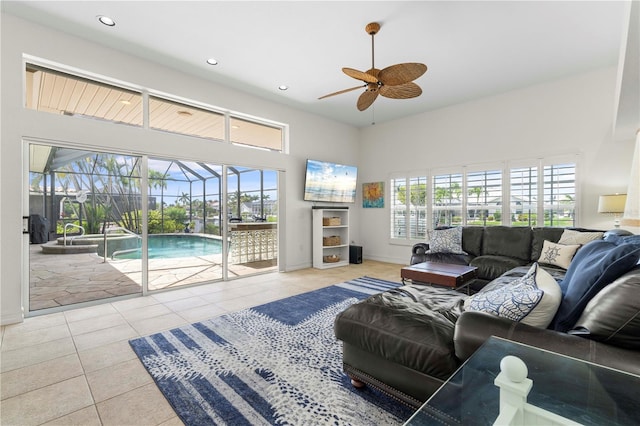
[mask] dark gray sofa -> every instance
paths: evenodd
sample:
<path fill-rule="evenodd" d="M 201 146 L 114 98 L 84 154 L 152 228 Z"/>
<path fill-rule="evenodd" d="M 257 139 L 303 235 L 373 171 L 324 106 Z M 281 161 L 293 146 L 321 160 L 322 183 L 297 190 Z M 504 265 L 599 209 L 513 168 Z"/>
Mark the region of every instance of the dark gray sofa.
<path fill-rule="evenodd" d="M 544 241 L 559 242 L 565 228 L 551 227 L 516 227 L 498 226 L 492 227 L 468 226 L 462 228 L 462 249 L 468 254 L 436 253 L 429 253 L 429 243 L 418 243 L 413 246 L 410 264 L 414 264 L 429 261 L 444 263 L 468 265 L 477 267 L 477 278 L 470 286 L 472 290 L 477 291 L 484 287 L 487 283 L 514 268 L 531 264 L 539 259 Z M 567 228 L 582 232 L 591 232 L 596 231 L 583 228 Z M 554 268 L 549 265 L 542 265 L 546 268 Z M 448 227 L 442 227 L 436 229 L 448 229 Z"/>
<path fill-rule="evenodd" d="M 355 385 L 369 384 L 414 407 L 420 406 L 485 340 L 494 335 L 633 373 L 640 374 L 640 266 L 636 266 L 610 282 L 592 298 L 570 330 L 564 331 L 534 327 L 482 312 L 464 311 L 463 302 L 469 296 L 450 289 L 419 285 L 408 285 L 373 296 L 348 308 L 335 318 L 335 336 L 343 342 L 343 366 Z M 423 254 L 420 247 L 413 249 L 412 262 L 428 260 L 476 264 L 480 270 L 476 288 L 480 291 L 507 285 L 527 272 L 529 264 L 538 259 L 544 239 L 557 241 L 564 230 L 553 228 L 509 228 L 496 230 L 485 228 L 464 228 L 463 233 L 463 247 L 468 255 Z M 566 270 L 546 266 L 546 270 L 560 283 L 565 276 Z M 490 240 L 497 235 L 500 239 L 500 245 Z M 470 235 L 472 241 L 464 241 Z"/>

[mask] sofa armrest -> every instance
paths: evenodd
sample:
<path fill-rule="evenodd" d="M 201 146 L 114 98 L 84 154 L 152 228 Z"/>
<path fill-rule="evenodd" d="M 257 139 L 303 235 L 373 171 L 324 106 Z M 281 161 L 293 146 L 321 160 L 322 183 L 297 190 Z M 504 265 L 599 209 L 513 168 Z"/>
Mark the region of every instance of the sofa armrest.
<path fill-rule="evenodd" d="M 425 261 L 425 255 L 429 249 L 429 243 L 416 243 L 412 248 L 412 254 L 410 264 L 412 265 L 417 263 L 421 263 Z"/>
<path fill-rule="evenodd" d="M 455 354 L 462 362 L 468 358 L 492 335 L 531 346 L 628 372 L 636 375 L 640 374 L 640 351 L 627 349 L 564 333 L 535 327 L 513 321 L 483 312 L 467 311 L 461 314 L 455 326 L 454 337 Z"/>
<path fill-rule="evenodd" d="M 508 319 L 499 317 L 488 313 L 473 311 L 466 311 L 461 314 L 456 323 L 454 334 L 454 344 L 456 356 L 462 361 L 468 359 L 490 336 L 495 336 L 509 339 L 517 323 Z"/>

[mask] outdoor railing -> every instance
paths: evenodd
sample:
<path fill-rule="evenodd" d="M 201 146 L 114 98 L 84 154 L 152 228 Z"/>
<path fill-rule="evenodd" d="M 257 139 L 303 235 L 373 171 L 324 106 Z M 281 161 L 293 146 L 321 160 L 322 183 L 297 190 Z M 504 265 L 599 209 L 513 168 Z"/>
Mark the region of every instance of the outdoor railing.
<path fill-rule="evenodd" d="M 63 245 L 66 246 L 67 244 L 67 229 L 72 227 L 80 229 L 81 232 L 80 235 L 74 235 L 70 240 L 70 245 L 72 245 L 73 239 L 73 238 L 82 236 L 85 232 L 85 230 L 82 226 L 73 224 L 74 223 L 68 223 L 64 225 L 63 238 Z"/>
<path fill-rule="evenodd" d="M 126 228 L 122 227 L 112 227 L 114 228 L 109 228 L 104 230 L 103 237 L 104 252 L 103 255 L 103 263 L 107 263 L 108 251 L 108 242 L 107 234 L 113 231 L 122 231 L 126 233 L 130 234 L 136 237 L 141 241 L 142 237 Z"/>

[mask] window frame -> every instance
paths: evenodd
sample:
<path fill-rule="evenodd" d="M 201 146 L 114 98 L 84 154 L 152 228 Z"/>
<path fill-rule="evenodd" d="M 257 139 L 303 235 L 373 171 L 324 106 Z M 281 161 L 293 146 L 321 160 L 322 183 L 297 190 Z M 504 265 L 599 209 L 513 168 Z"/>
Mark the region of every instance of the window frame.
<path fill-rule="evenodd" d="M 142 116 L 142 125 L 130 124 L 99 117 L 76 115 L 81 118 L 91 118 L 120 125 L 130 125 L 148 130 L 171 133 L 189 137 L 223 142 L 234 146 L 286 154 L 289 154 L 289 124 L 282 123 L 214 106 L 204 103 L 163 92 L 147 88 L 49 61 L 29 55 L 23 55 L 22 67 L 23 71 L 23 108 L 38 110 L 27 106 L 27 88 L 28 80 L 26 74 L 32 69 L 48 72 L 87 83 L 124 92 L 137 96 L 141 96 Z M 150 98 L 153 98 L 190 109 L 223 116 L 223 139 L 212 138 L 186 133 L 150 127 Z M 257 125 L 275 129 L 281 131 L 279 149 L 231 141 L 230 120 L 236 119 Z"/>
<path fill-rule="evenodd" d="M 460 223 L 454 223 L 438 224 L 438 226 L 483 226 L 481 225 L 468 225 L 468 175 L 473 173 L 499 171 L 501 176 L 501 219 L 499 225 L 508 226 L 515 226 L 513 220 L 514 210 L 511 199 L 512 171 L 519 168 L 530 168 L 536 170 L 535 186 L 536 202 L 536 222 L 529 225 L 533 227 L 552 226 L 545 223 L 545 167 L 557 167 L 568 166 L 573 168 L 573 190 L 574 198 L 571 204 L 573 220 L 570 224 L 562 223 L 553 227 L 580 226 L 580 201 L 581 196 L 580 175 L 580 156 L 576 154 L 553 156 L 543 158 L 514 160 L 497 163 L 489 163 L 475 164 L 464 166 L 430 169 L 423 172 L 395 172 L 389 175 L 390 188 L 389 199 L 389 234 L 391 244 L 413 244 L 424 240 L 412 238 L 406 225 L 405 236 L 394 237 L 394 205 L 392 201 L 395 194 L 394 182 L 404 180 L 406 185 L 414 177 L 425 177 L 427 184 L 425 213 L 426 211 L 426 235 L 430 229 L 434 229 L 435 220 L 434 213 L 438 210 L 434 203 L 435 186 L 439 177 L 460 175 L 461 183 L 461 202 L 459 206 L 461 217 Z M 408 202 L 405 207 L 405 218 L 410 210 Z M 427 234 L 424 239 L 428 240 Z"/>
<path fill-rule="evenodd" d="M 411 173 L 403 173 L 393 174 L 388 178 L 389 190 L 389 227 L 388 234 L 390 244 L 407 245 L 412 245 L 418 242 L 426 240 L 428 236 L 430 208 L 428 201 L 430 196 L 429 176 L 424 172 L 413 172 Z M 403 180 L 406 191 L 404 209 L 404 235 L 399 235 L 395 232 L 395 221 L 398 217 L 393 215 L 396 210 L 396 203 L 395 205 L 397 182 Z M 412 206 L 411 186 L 416 179 L 419 181 L 414 184 L 420 185 L 425 184 L 424 197 L 424 205 L 420 205 Z M 423 207 L 424 217 L 424 236 L 419 236 L 419 229 L 421 228 L 420 211 Z M 411 231 L 415 228 L 417 230 L 414 236 Z M 411 213 L 415 211 L 415 216 Z"/>

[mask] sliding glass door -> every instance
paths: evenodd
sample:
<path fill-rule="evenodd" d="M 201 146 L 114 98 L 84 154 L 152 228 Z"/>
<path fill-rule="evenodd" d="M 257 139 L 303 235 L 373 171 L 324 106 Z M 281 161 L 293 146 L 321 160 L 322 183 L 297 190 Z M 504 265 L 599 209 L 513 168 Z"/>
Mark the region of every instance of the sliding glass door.
<path fill-rule="evenodd" d="M 147 232 L 149 291 L 158 290 L 206 282 L 221 280 L 225 266 L 223 255 L 223 238 L 221 232 L 221 208 L 222 166 L 202 162 L 169 160 L 150 158 L 148 162 L 149 204 Z"/>
<path fill-rule="evenodd" d="M 30 226 L 28 307 L 31 312 L 106 299 L 217 281 L 277 270 L 278 256 L 278 171 L 120 154 L 33 143 L 29 145 L 29 208 Z"/>
<path fill-rule="evenodd" d="M 121 296 L 142 293 L 141 258 L 129 260 L 125 263 L 111 262 L 115 252 L 138 249 L 141 245 L 141 190 L 140 165 L 141 157 L 98 152 L 41 144 L 29 144 L 29 277 L 28 306 L 30 312 Z"/>

